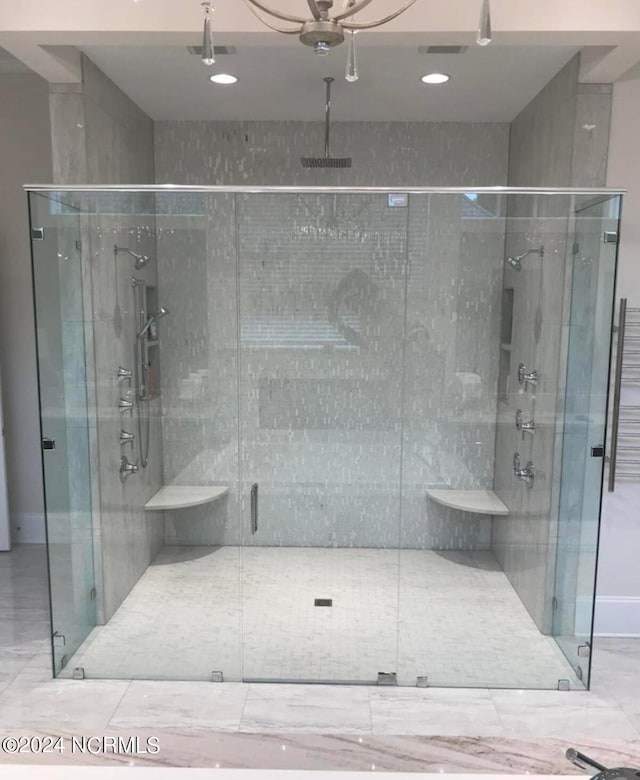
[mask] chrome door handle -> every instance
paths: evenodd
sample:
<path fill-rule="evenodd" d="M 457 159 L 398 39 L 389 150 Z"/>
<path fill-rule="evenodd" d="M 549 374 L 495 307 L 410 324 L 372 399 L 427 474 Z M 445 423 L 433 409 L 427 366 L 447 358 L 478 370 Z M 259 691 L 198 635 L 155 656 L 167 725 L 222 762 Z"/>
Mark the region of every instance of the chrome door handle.
<path fill-rule="evenodd" d="M 611 438 L 609 465 L 608 492 L 614 492 L 615 488 L 617 457 L 617 444 L 619 429 L 623 365 L 627 299 L 620 298 L 617 340 L 617 353 L 616 358 L 612 412 Z"/>
<path fill-rule="evenodd" d="M 254 483 L 251 488 L 251 531 L 252 535 L 256 533 L 258 529 L 258 483 Z"/>

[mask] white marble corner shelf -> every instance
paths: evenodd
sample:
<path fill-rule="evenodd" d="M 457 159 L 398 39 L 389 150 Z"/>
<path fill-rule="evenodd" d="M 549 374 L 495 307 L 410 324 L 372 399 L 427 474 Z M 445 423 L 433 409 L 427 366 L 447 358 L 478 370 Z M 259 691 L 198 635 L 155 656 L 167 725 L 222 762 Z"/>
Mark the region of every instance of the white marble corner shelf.
<path fill-rule="evenodd" d="M 186 508 L 213 502 L 221 498 L 229 492 L 229 488 L 225 486 L 192 486 L 170 485 L 161 488 L 145 505 L 145 510 L 152 511 Z"/>
<path fill-rule="evenodd" d="M 485 490 L 448 490 L 426 490 L 427 496 L 435 502 L 448 507 L 471 513 L 490 515 L 509 515 L 509 509 L 498 497 L 493 491 Z"/>

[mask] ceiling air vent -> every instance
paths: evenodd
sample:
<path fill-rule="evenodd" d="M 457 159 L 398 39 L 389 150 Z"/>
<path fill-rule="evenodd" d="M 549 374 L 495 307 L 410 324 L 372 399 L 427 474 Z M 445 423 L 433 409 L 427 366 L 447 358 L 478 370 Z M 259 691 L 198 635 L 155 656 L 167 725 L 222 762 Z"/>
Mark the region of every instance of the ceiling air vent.
<path fill-rule="evenodd" d="M 463 54 L 468 48 L 468 46 L 444 45 L 434 45 L 430 46 L 419 46 L 419 54 Z"/>
<path fill-rule="evenodd" d="M 236 53 L 236 46 L 220 46 L 216 45 L 214 48 L 214 55 L 232 55 Z M 187 47 L 189 54 L 201 57 L 202 55 L 202 46 L 190 46 Z"/>

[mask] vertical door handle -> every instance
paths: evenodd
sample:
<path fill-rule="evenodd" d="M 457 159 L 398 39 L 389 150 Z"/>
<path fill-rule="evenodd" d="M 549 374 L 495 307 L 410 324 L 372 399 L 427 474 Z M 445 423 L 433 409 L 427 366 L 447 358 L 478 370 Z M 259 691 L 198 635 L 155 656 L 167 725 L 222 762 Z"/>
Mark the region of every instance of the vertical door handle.
<path fill-rule="evenodd" d="M 614 492 L 615 488 L 617 452 L 617 442 L 618 438 L 622 380 L 627 301 L 627 298 L 620 298 L 619 313 L 616 363 L 615 370 L 611 433 L 611 441 L 609 461 L 609 469 L 608 492 Z"/>
<path fill-rule="evenodd" d="M 258 483 L 254 483 L 251 488 L 251 533 L 254 534 L 258 531 Z"/>

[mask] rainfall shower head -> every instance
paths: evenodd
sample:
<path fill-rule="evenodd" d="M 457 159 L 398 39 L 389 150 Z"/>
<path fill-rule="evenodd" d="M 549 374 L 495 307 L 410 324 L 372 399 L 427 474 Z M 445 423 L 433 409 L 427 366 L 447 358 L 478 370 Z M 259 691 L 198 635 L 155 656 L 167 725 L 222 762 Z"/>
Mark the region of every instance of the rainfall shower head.
<path fill-rule="evenodd" d="M 151 326 L 158 321 L 169 314 L 169 310 L 164 307 L 160 307 L 159 311 L 154 314 L 150 315 L 147 321 L 142 329 L 137 334 L 136 338 L 142 338 Z"/>
<path fill-rule="evenodd" d="M 331 98 L 331 83 L 335 80 L 331 77 L 325 77 L 326 89 L 325 124 L 325 152 L 324 157 L 301 157 L 302 166 L 306 168 L 350 168 L 353 160 L 349 157 L 344 157 L 338 158 L 330 156 L 330 120 Z"/>
<path fill-rule="evenodd" d="M 532 254 L 539 254 L 542 259 L 544 256 L 544 247 L 542 246 L 538 249 L 531 249 L 527 250 L 519 255 L 506 258 L 505 262 L 511 266 L 516 271 L 520 271 L 522 267 L 522 261 L 527 255 Z"/>
<path fill-rule="evenodd" d="M 126 247 L 119 247 L 116 243 L 114 246 L 114 252 L 116 255 L 121 252 L 125 252 L 131 256 L 135 259 L 134 268 L 138 270 L 144 267 L 150 262 L 151 258 L 148 256 L 137 253 L 130 249 Z"/>

